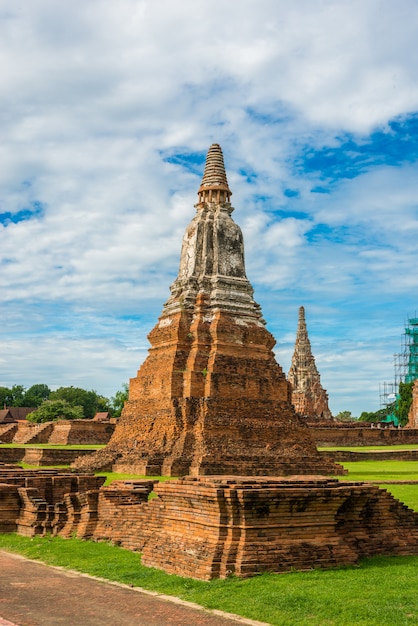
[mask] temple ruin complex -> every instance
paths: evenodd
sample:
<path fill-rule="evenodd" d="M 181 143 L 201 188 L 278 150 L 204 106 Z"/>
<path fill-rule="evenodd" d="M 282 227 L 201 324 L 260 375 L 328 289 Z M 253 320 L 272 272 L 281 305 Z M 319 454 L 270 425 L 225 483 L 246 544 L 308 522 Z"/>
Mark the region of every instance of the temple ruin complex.
<path fill-rule="evenodd" d="M 135 377 L 130 380 L 129 397 L 111 440 L 105 449 L 94 454 L 89 461 L 80 459 L 79 468 L 95 469 L 112 466 L 117 471 L 134 471 L 142 475 L 252 475 L 337 474 L 343 471 L 341 467 L 320 456 L 308 428 L 294 410 L 290 400 L 291 388 L 272 351 L 275 341 L 265 324 L 260 307 L 253 299 L 253 289 L 245 273 L 243 236 L 240 228 L 232 219 L 231 191 L 228 184 L 222 151 L 218 144 L 213 144 L 208 151 L 203 178 L 198 193 L 196 212 L 184 235 L 178 275 L 171 287 L 171 294 L 156 325 L 148 336 L 151 345 L 148 356 Z"/>
<path fill-rule="evenodd" d="M 291 385 L 291 401 L 296 412 L 305 418 L 308 422 L 320 422 L 329 421 L 333 419 L 331 412 L 328 405 L 328 396 L 326 390 L 322 387 L 319 374 L 312 351 L 306 324 L 304 307 L 302 305 L 299 309 L 297 332 L 294 351 L 288 376 L 288 379 Z"/>
<path fill-rule="evenodd" d="M 107 447 L 77 460 L 78 469 L 111 469 L 146 475 L 148 479 L 117 480 L 104 487 L 105 478 L 83 471 L 22 469 L 12 465 L 0 465 L 0 532 L 34 536 L 54 535 L 111 542 L 142 553 L 142 564 L 172 573 L 205 580 L 235 576 L 246 577 L 265 572 L 280 572 L 351 565 L 370 555 L 418 555 L 418 514 L 373 483 L 347 481 L 319 474 L 341 474 L 345 472 L 326 452 L 318 453 L 311 432 L 303 416 L 307 409 L 295 411 L 291 401 L 291 386 L 273 356 L 274 339 L 267 329 L 245 273 L 242 231 L 231 218 L 232 209 L 221 149 L 216 143 L 209 150 L 194 217 L 184 235 L 179 272 L 159 320 L 149 335 L 151 346 L 148 357 L 130 382 L 129 399 Z M 299 318 L 295 371 L 318 394 L 319 378 L 311 352 L 302 307 Z M 37 436 L 71 436 L 67 427 L 53 431 L 41 425 Z M 150 475 L 181 476 L 161 483 Z M 399 430 L 369 431 L 375 434 L 399 434 Z M 323 417 L 324 406 L 312 403 Z"/>

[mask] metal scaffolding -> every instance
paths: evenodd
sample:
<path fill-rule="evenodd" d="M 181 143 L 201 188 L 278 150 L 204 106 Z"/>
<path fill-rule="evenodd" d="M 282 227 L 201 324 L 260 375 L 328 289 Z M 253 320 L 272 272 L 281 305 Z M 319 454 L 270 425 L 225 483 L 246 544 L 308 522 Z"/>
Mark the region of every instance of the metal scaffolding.
<path fill-rule="evenodd" d="M 395 374 L 393 383 L 384 383 L 380 387 L 380 404 L 382 408 L 392 405 L 396 398 L 399 388 L 400 382 L 408 383 L 418 379 L 418 318 L 415 313 L 415 317 L 407 319 L 401 342 L 401 352 L 394 354 L 394 366 Z"/>

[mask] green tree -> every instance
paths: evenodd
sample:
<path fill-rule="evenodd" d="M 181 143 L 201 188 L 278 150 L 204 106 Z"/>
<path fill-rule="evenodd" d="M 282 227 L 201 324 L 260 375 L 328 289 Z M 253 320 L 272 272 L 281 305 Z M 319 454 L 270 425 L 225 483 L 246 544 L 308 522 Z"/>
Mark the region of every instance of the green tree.
<path fill-rule="evenodd" d="M 24 406 L 31 407 L 39 407 L 43 402 L 49 398 L 51 391 L 47 384 L 36 384 L 30 387 L 24 394 Z"/>
<path fill-rule="evenodd" d="M 110 399 L 110 403 L 111 413 L 113 417 L 119 417 L 123 409 L 125 403 L 128 399 L 129 392 L 129 388 L 127 383 L 122 385 L 122 389 L 116 392 L 114 396 Z"/>
<path fill-rule="evenodd" d="M 0 389 L 0 409 L 11 406 L 12 398 L 12 394 L 11 389 L 1 386 Z"/>
<path fill-rule="evenodd" d="M 92 390 L 88 391 L 81 388 L 71 386 L 69 387 L 62 387 L 50 393 L 49 400 L 64 400 L 73 406 L 81 406 L 83 409 L 84 417 L 88 419 L 92 419 L 97 411 L 108 411 L 109 401 Z"/>
<path fill-rule="evenodd" d="M 352 415 L 351 411 L 350 411 L 344 410 L 346 411 L 340 411 L 335 417 L 336 421 L 349 422 L 356 421 L 357 419 L 356 417 L 352 416 Z"/>
<path fill-rule="evenodd" d="M 11 390 L 12 392 L 13 398 L 13 402 L 12 406 L 20 407 L 25 406 L 24 401 L 25 387 L 22 385 L 13 385 Z"/>
<path fill-rule="evenodd" d="M 25 406 L 24 399 L 25 389 L 23 385 L 13 385 L 12 388 L 0 387 L 0 407 L 3 408 L 5 404 L 8 407 L 18 407 Z"/>
<path fill-rule="evenodd" d="M 63 419 L 67 420 L 76 419 L 83 419 L 84 415 L 82 406 L 74 406 L 61 399 L 57 399 L 55 400 L 45 400 L 37 410 L 29 414 L 27 418 L 30 422 L 41 423 Z"/>
<path fill-rule="evenodd" d="M 393 413 L 393 405 L 389 405 L 389 406 L 378 410 L 374 412 L 362 412 L 359 418 L 359 421 L 373 423 L 384 421 L 387 415 Z"/>
<path fill-rule="evenodd" d="M 396 403 L 395 406 L 394 413 L 399 420 L 400 426 L 405 426 L 408 421 L 408 415 L 412 402 L 412 390 L 414 382 L 414 381 L 407 383 L 400 382 Z"/>

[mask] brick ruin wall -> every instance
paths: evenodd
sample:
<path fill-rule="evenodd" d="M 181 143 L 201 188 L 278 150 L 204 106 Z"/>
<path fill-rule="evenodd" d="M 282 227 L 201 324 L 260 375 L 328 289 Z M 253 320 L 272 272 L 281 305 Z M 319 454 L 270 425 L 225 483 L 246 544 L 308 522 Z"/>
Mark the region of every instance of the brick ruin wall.
<path fill-rule="evenodd" d="M 116 481 L 106 488 L 101 485 L 105 479 L 91 475 L 78 475 L 52 470 L 38 472 L 6 467 L 0 470 L 0 532 L 15 532 L 29 536 L 51 534 L 66 537 L 111 541 L 128 549 L 142 551 L 142 563 L 184 576 L 202 579 L 223 578 L 233 574 L 245 578 L 265 571 L 276 572 L 317 567 L 324 568 L 356 563 L 359 558 L 378 554 L 395 555 L 418 554 L 418 515 L 394 498 L 385 490 L 368 483 L 346 482 L 319 476 L 267 477 L 190 477 L 156 484 L 153 480 Z M 158 497 L 148 500 L 153 487 Z"/>
<path fill-rule="evenodd" d="M 60 421 L 37 424 L 26 422 L 19 422 L 10 424 L 0 424 L 0 442 L 7 443 L 18 443 L 22 444 L 33 443 L 45 443 L 61 445 L 98 444 L 107 444 L 115 429 L 115 423 L 110 423 L 96 422 L 92 420 L 58 420 Z"/>
<path fill-rule="evenodd" d="M 53 449 L 27 448 L 21 447 L 19 448 L 0 448 L 0 463 L 24 463 L 35 466 L 46 466 L 69 465 L 77 458 L 92 454 L 92 450 L 74 449 Z"/>
<path fill-rule="evenodd" d="M 412 401 L 408 416 L 408 421 L 407 428 L 418 429 L 418 380 L 415 380 L 412 391 Z"/>
<path fill-rule="evenodd" d="M 389 460 L 408 461 L 418 461 L 418 450 L 385 450 L 383 447 L 382 450 L 366 451 L 361 451 L 360 447 L 357 451 L 340 450 L 326 451 L 322 451 L 321 455 L 328 457 L 339 463 L 370 460 L 377 461 Z"/>
<path fill-rule="evenodd" d="M 115 423 L 100 423 L 87 420 L 77 420 L 72 422 L 38 424 L 16 423 L 0 425 L 0 443 L 53 443 L 61 445 L 104 444 L 108 443 L 115 428 Z M 330 424 L 322 427 L 310 423 L 309 430 L 316 444 L 320 446 L 357 446 L 407 444 L 418 444 L 418 427 L 396 428 L 372 428 L 367 424 L 355 424 L 351 426 Z"/>
<path fill-rule="evenodd" d="M 310 427 L 310 431 L 317 446 L 371 446 L 380 445 L 384 446 L 402 444 L 418 444 L 418 428 L 371 428 L 369 424 L 362 427 L 355 425 L 353 427 L 335 426 L 327 427 Z"/>

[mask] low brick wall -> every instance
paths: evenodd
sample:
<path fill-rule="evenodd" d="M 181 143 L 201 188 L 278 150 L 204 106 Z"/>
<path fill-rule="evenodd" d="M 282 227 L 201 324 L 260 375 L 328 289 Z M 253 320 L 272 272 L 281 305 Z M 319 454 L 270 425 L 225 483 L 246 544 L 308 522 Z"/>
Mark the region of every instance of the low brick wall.
<path fill-rule="evenodd" d="M 46 449 L 26 448 L 22 461 L 30 465 L 50 466 L 57 465 L 69 465 L 77 458 L 81 456 L 86 456 L 92 453 L 94 451 L 79 449 L 80 450 L 72 449 L 67 450 L 63 449 Z"/>
<path fill-rule="evenodd" d="M 400 444 L 418 444 L 418 429 L 414 429 L 404 428 L 400 429 L 394 428 L 372 428 L 368 426 L 364 427 L 334 427 L 310 427 L 310 431 L 317 446 L 371 446 L 380 445 L 384 446 Z"/>
<path fill-rule="evenodd" d="M 418 459 L 418 450 L 405 450 L 389 451 L 385 450 L 367 451 L 351 451 L 338 450 L 334 451 L 322 451 L 321 454 L 336 461 L 341 463 L 345 461 L 353 462 L 369 460 L 378 461 L 388 460 L 417 461 Z"/>
<path fill-rule="evenodd" d="M 148 501 L 149 495 L 158 481 L 136 480 L 130 481 L 115 481 L 109 486 L 101 488 L 98 497 L 98 523 L 92 534 L 95 540 L 106 540 L 129 549 L 139 551 L 143 549 L 149 520 Z"/>
<path fill-rule="evenodd" d="M 85 456 L 92 454 L 93 450 L 73 449 L 66 450 L 64 449 L 52 449 L 29 448 L 22 447 L 20 448 L 0 448 L 0 463 L 16 463 L 23 462 L 29 465 L 40 466 L 69 465 L 77 458 L 81 456 Z"/>
<path fill-rule="evenodd" d="M 0 464 L 18 463 L 22 461 L 25 451 L 23 448 L 6 448 L 0 447 Z"/>
<path fill-rule="evenodd" d="M 194 479 L 190 477 L 157 485 L 156 491 L 161 501 L 150 501 L 145 535 L 142 562 L 146 565 L 163 569 L 168 572 L 201 579 L 222 578 L 232 574 L 244 577 L 267 571 L 275 572 L 316 567 L 326 568 L 344 564 L 353 564 L 361 557 L 376 554 L 418 554 L 418 514 L 405 507 L 384 490 L 366 483 L 341 483 L 334 479 L 301 476 L 289 478 L 200 477 Z"/>
<path fill-rule="evenodd" d="M 20 513 L 22 503 L 17 489 L 14 485 L 6 484 L 1 484 L 0 480 L 0 533 L 11 533 L 16 532 L 16 520 Z"/>
<path fill-rule="evenodd" d="M 92 420 L 75 420 L 69 421 L 61 420 L 54 423 L 54 428 L 47 443 L 65 445 L 90 444 L 107 444 L 115 429 L 115 424 L 107 422 L 96 422 Z"/>
<path fill-rule="evenodd" d="M 105 422 L 99 422 L 91 420 L 59 420 L 57 421 L 38 424 L 22 421 L 12 424 L 0 425 L 0 441 L 4 443 L 16 443 L 20 444 L 37 443 L 48 443 L 60 445 L 97 444 L 107 444 L 113 434 L 115 427 L 115 423 Z"/>

